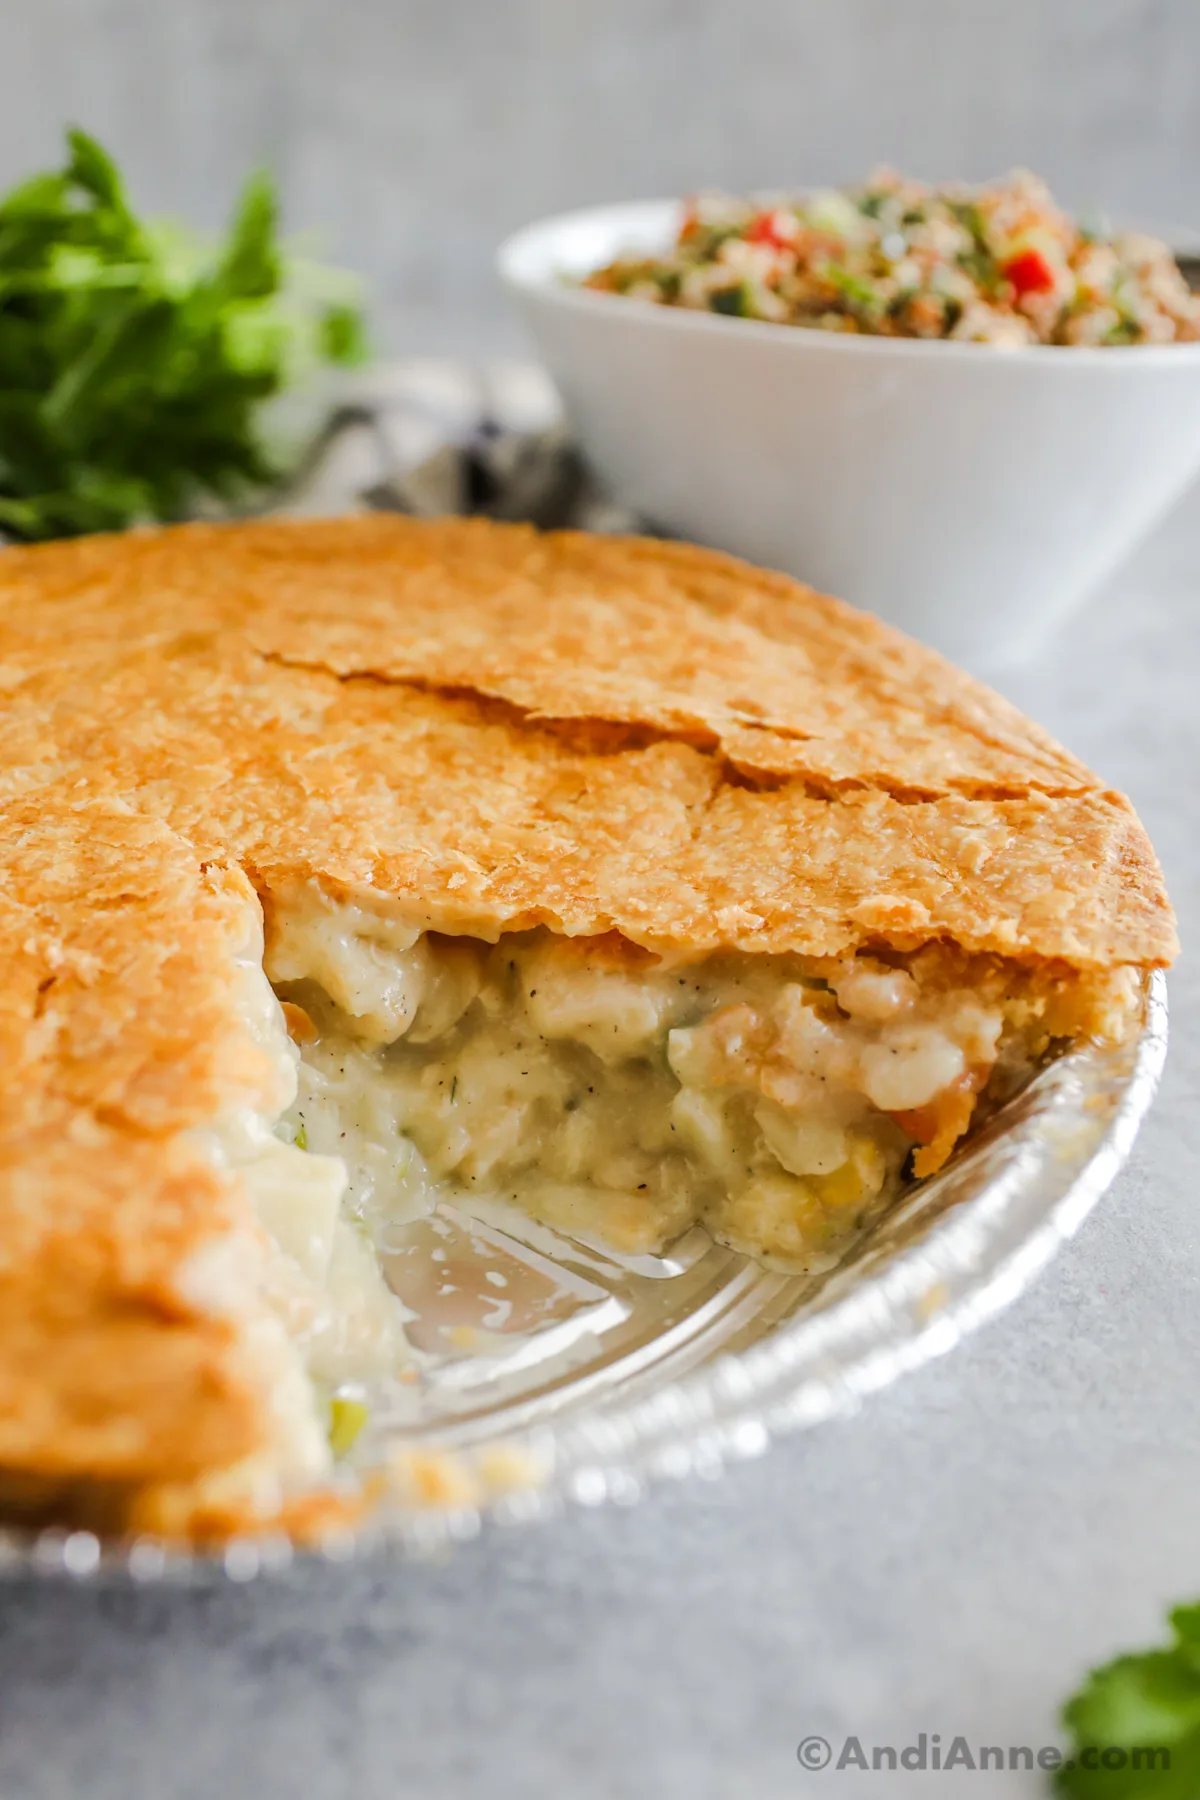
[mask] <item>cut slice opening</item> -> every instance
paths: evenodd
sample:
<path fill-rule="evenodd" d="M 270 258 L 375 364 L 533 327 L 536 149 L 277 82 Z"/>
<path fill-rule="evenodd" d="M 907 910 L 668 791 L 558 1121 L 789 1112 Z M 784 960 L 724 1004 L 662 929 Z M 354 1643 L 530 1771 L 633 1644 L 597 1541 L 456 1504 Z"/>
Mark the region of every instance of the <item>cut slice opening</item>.
<path fill-rule="evenodd" d="M 1020 965 L 934 943 L 908 955 L 881 948 L 830 958 L 721 952 L 701 957 L 653 953 L 616 934 L 568 939 L 541 926 L 486 940 L 445 935 L 311 891 L 269 899 L 265 968 L 275 994 L 275 1037 L 288 1033 L 296 1086 L 253 1173 L 258 1212 L 288 1254 L 278 1293 L 293 1330 L 306 1338 L 310 1371 L 323 1382 L 369 1381 L 404 1355 L 404 1333 L 380 1270 L 407 1225 L 445 1203 L 492 1200 L 515 1206 L 568 1234 L 633 1254 L 658 1253 L 698 1224 L 723 1244 L 791 1272 L 829 1269 L 913 1178 L 933 1174 L 976 1120 L 1017 1089 L 1058 1042 L 1087 1033 L 1120 1035 L 1133 1005 L 1134 983 Z"/>
<path fill-rule="evenodd" d="M 261 1512 L 322 1482 L 355 1445 L 379 1400 L 420 1385 L 422 1364 L 451 1346 L 459 1312 L 527 1335 L 562 1328 L 553 1263 L 472 1270 L 449 1242 L 464 1219 L 487 1219 L 489 1205 L 518 1210 L 568 1239 L 632 1258 L 656 1257 L 700 1226 L 715 1241 L 787 1272 L 830 1270 L 913 1179 L 935 1172 L 962 1138 L 1065 1040 L 1124 1036 L 1136 1023 L 1137 978 L 1122 970 L 1089 976 L 1063 966 L 1028 966 L 934 942 L 907 954 L 878 945 L 831 958 L 722 951 L 701 956 L 653 952 L 616 933 L 571 938 L 541 926 L 484 939 L 435 932 L 391 909 L 334 898 L 312 885 L 264 895 L 265 949 L 258 931 L 236 962 L 240 1018 L 275 1073 L 253 1103 L 227 1113 L 203 1134 L 208 1155 L 246 1190 L 258 1226 L 253 1241 L 218 1241 L 188 1268 L 190 1298 L 239 1317 L 245 1362 L 270 1414 L 266 1441 L 253 1465 L 224 1472 L 207 1495 L 262 1489 Z M 418 1261 L 444 1301 L 436 1327 L 406 1306 Z"/>

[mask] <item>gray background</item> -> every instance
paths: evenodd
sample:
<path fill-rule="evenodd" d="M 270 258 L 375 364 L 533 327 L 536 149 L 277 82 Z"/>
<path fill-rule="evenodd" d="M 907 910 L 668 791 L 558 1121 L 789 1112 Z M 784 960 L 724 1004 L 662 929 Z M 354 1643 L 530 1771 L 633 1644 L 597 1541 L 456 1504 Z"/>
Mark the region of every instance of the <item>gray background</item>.
<path fill-rule="evenodd" d="M 86 125 L 115 146 L 143 203 L 216 225 L 248 165 L 268 161 L 279 172 L 293 225 L 320 228 L 330 250 L 371 275 L 385 348 L 414 351 L 503 343 L 507 333 L 490 275 L 491 249 L 506 232 L 538 215 L 580 204 L 676 192 L 704 184 L 751 186 L 853 179 L 881 159 L 924 175 L 983 177 L 1023 162 L 1046 174 L 1072 205 L 1096 202 L 1122 215 L 1200 222 L 1200 11 L 1195 0 L 3 0 L 0 4 L 0 182 L 53 158 L 64 118 Z"/>
<path fill-rule="evenodd" d="M 919 1800 L 1043 1794 L 1036 1776 L 802 1773 L 794 1747 L 808 1733 L 902 1746 L 922 1731 L 1003 1746 L 1054 1742 L 1056 1705 L 1092 1662 L 1158 1636 L 1166 1603 L 1200 1596 L 1200 1210 L 1200 974 L 1186 955 L 1172 980 L 1173 1041 L 1164 1090 L 1125 1173 L 1084 1230 L 1027 1297 L 949 1357 L 874 1398 L 858 1417 L 789 1441 L 719 1481 L 658 1490 L 640 1505 L 487 1535 L 443 1564 L 300 1570 L 288 1581 L 197 1593 L 113 1592 L 27 1583 L 0 1590 L 0 1797 L 11 1800 L 579 1800 Z M 1187 943 L 1200 931 L 1200 609 L 1200 494 L 1086 613 L 1005 684 L 1016 698 L 1135 799 L 1162 854 Z"/>
<path fill-rule="evenodd" d="M 1129 1169 L 1086 1231 L 1030 1296 L 952 1357 L 877 1398 L 858 1418 L 786 1444 L 719 1483 L 659 1491 L 633 1512 L 581 1515 L 462 1548 L 446 1565 L 303 1571 L 282 1585 L 139 1594 L 19 1585 L 0 1593 L 0 1794 L 7 1800 L 227 1800 L 360 1799 L 770 1800 L 795 1795 L 1037 1793 L 1029 1777 L 803 1775 L 793 1747 L 809 1731 L 902 1745 L 922 1729 L 998 1744 L 1047 1742 L 1058 1700 L 1091 1661 L 1155 1635 L 1164 1603 L 1200 1591 L 1200 1278 L 1197 975 L 1186 958 L 1173 983 L 1175 1037 L 1165 1091 Z M 816 3 L 520 0 L 475 5 L 233 0 L 7 0 L 0 15 L 0 181 L 50 156 L 64 114 L 110 138 L 146 201 L 215 222 L 238 175 L 255 158 L 278 164 L 294 222 L 325 226 L 334 249 L 375 276 L 392 345 L 415 350 L 499 341 L 505 331 L 487 273 L 491 243 L 512 224 L 559 205 L 715 182 L 846 177 L 882 156 L 927 172 L 982 174 L 1021 159 L 1048 172 L 1071 200 L 1094 198 L 1127 213 L 1200 219 L 1199 10 L 1193 1 L 820 0 Z M 1006 684 L 1011 694 L 1136 799 L 1163 854 L 1187 938 L 1199 914 L 1200 499 L 1194 496 L 1088 614 Z"/>

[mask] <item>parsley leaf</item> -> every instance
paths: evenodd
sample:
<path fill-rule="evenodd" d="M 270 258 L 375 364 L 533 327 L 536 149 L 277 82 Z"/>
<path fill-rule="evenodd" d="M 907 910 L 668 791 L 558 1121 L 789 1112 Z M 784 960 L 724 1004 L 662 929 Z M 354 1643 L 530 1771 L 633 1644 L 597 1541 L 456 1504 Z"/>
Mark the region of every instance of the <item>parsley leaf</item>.
<path fill-rule="evenodd" d="M 1056 1792 L 1082 1800 L 1193 1800 L 1200 1791 L 1200 1604 L 1176 1608 L 1169 1616 L 1175 1640 L 1170 1647 L 1125 1655 L 1093 1671 L 1063 1709 L 1062 1719 L 1075 1741 L 1074 1752 L 1055 1777 Z"/>
<path fill-rule="evenodd" d="M 212 247 L 177 225 L 140 220 L 129 204 L 120 172 L 105 150 L 82 131 L 70 130 L 65 166 L 25 181 L 0 200 L 0 534 L 27 541 L 124 527 L 140 521 L 180 519 L 203 507 L 252 504 L 282 472 L 263 439 L 262 404 L 323 363 L 353 363 L 365 355 L 365 335 L 353 280 L 284 252 L 279 239 L 277 197 L 270 177 L 255 173 L 245 185 L 224 244 Z"/>

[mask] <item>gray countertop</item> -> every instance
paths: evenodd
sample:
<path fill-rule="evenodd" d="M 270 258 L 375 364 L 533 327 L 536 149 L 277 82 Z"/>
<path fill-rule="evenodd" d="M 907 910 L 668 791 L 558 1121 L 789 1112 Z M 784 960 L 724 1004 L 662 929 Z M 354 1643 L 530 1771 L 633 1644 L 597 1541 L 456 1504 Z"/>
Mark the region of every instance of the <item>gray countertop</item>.
<path fill-rule="evenodd" d="M 992 1773 L 979 1788 L 961 1775 L 804 1773 L 794 1751 L 807 1733 L 903 1747 L 922 1731 L 1004 1746 L 1052 1743 L 1056 1705 L 1089 1663 L 1156 1636 L 1165 1603 L 1200 1593 L 1200 1216 L 1197 1212 L 1197 973 L 1186 957 L 1172 980 L 1173 1043 L 1163 1092 L 1127 1170 L 1078 1239 L 1027 1297 L 956 1352 L 874 1399 L 859 1416 L 789 1441 L 718 1481 L 659 1489 L 633 1510 L 573 1514 L 548 1525 L 492 1532 L 443 1563 L 304 1569 L 244 1588 L 130 1592 L 19 1582 L 0 1590 L 0 1794 L 6 1800 L 85 1795 L 91 1800 L 290 1800 L 568 1796 L 573 1800 L 767 1800 L 800 1794 L 1041 1793 L 1038 1775 Z M 1002 683 L 1013 698 L 1135 799 L 1163 858 L 1187 942 L 1200 902 L 1196 788 L 1200 757 L 1200 494 L 1037 660 Z"/>

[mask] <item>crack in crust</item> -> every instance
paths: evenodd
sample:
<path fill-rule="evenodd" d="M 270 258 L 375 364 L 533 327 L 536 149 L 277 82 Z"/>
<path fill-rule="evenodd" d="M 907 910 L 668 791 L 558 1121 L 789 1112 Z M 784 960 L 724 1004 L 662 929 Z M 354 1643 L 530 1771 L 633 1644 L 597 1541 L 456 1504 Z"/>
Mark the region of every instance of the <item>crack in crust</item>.
<path fill-rule="evenodd" d="M 974 799 L 1016 799 L 1035 792 L 1050 798 L 1064 798 L 1082 791 L 1078 782 L 1054 786 L 1049 781 L 1007 784 L 952 780 L 941 788 L 913 786 L 882 775 L 874 781 L 858 777 L 822 780 L 814 773 L 788 773 L 744 754 L 736 756 L 727 751 L 719 731 L 699 724 L 653 725 L 606 715 L 568 715 L 522 705 L 487 687 L 462 682 L 448 683 L 419 675 L 391 673 L 373 668 L 342 668 L 328 661 L 262 651 L 262 661 L 284 669 L 326 675 L 342 684 L 360 682 L 424 693 L 450 701 L 476 701 L 482 718 L 508 719 L 530 731 L 542 730 L 573 748 L 600 755 L 662 743 L 681 743 L 715 759 L 721 768 L 720 782 L 766 792 L 787 785 L 809 797 L 834 802 L 844 797 L 879 791 L 903 805 L 923 805 L 957 792 Z M 761 732 L 784 742 L 811 743 L 813 734 L 791 727 L 750 720 L 739 727 L 744 733 Z"/>
<path fill-rule="evenodd" d="M 535 533 L 519 526 L 377 519 L 188 528 L 5 553 L 0 560 L 0 1143 L 0 1472 L 137 1488 L 192 1482 L 264 1443 L 266 1402 L 245 1374 L 236 1324 L 191 1297 L 180 1272 L 206 1243 L 245 1224 L 245 1199 L 211 1167 L 188 1133 L 260 1089 L 267 1075 L 237 1016 L 229 969 L 262 894 L 313 881 L 333 894 L 401 912 L 419 927 L 488 937 L 537 925 L 697 955 L 719 947 L 835 956 L 865 945 L 910 949 L 930 940 L 1081 975 L 1169 961 L 1175 941 L 1159 868 L 1131 807 L 1003 701 L 875 621 L 787 580 L 686 546 Z"/>

